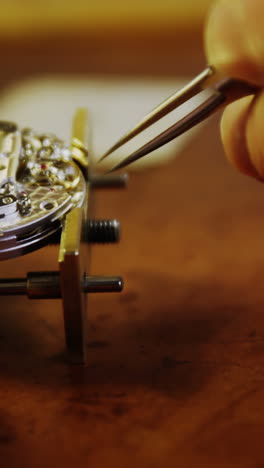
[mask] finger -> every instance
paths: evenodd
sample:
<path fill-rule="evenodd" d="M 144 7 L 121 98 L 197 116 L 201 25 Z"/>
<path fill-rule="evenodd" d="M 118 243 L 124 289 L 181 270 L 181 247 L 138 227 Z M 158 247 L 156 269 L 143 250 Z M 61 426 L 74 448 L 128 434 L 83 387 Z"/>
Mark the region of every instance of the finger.
<path fill-rule="evenodd" d="M 264 93 L 254 97 L 247 97 L 235 102 L 227 107 L 223 115 L 221 123 L 221 134 L 226 154 L 228 158 L 235 167 L 242 172 L 259 180 L 264 180 L 264 135 L 262 122 L 262 118 L 264 110 Z"/>
<path fill-rule="evenodd" d="M 209 15 L 205 31 L 205 45 L 208 63 L 215 66 L 218 70 L 229 76 L 246 80 L 251 82 L 260 86 L 264 86 L 264 25 L 263 21 L 264 13 L 264 4 L 263 0 L 220 0 L 215 3 Z"/>

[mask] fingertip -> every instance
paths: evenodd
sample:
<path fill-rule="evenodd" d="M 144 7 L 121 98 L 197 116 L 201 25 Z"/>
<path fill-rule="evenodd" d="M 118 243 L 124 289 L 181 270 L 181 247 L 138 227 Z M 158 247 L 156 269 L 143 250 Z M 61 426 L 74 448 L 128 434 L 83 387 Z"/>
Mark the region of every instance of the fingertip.
<path fill-rule="evenodd" d="M 252 162 L 258 173 L 264 181 L 264 137 L 263 124 L 264 102 L 264 91 L 255 96 L 250 106 L 247 120 L 246 131 L 246 138 L 248 151 Z"/>
<path fill-rule="evenodd" d="M 252 162 L 252 154 L 248 146 L 247 129 L 252 107 L 254 100 L 254 96 L 248 96 L 229 105 L 224 111 L 221 122 L 221 136 L 227 158 L 235 168 L 244 174 L 255 178 L 262 181 L 264 174 L 261 174 L 254 163 L 254 154 Z"/>
<path fill-rule="evenodd" d="M 262 18 L 264 13 L 264 5 L 263 0 L 242 0 L 219 0 L 214 2 L 207 19 L 204 38 L 205 48 L 208 63 L 215 66 L 216 69 L 223 74 L 251 82 L 257 85 L 264 85 L 264 77 L 263 55 L 264 51 L 263 38 L 263 22 L 258 18 Z"/>

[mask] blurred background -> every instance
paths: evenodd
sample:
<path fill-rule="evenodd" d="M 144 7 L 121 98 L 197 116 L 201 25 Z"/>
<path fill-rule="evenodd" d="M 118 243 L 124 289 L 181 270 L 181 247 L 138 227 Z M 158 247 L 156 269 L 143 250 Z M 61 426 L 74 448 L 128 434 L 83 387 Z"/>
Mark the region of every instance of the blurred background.
<path fill-rule="evenodd" d="M 0 50 L 2 61 L 0 80 L 0 103 L 2 120 L 12 120 L 23 126 L 31 126 L 40 131 L 53 131 L 63 139 L 69 138 L 71 116 L 77 105 L 88 107 L 93 117 L 94 154 L 99 155 L 139 119 L 166 97 L 174 92 L 192 75 L 199 72 L 205 65 L 203 46 L 203 27 L 212 0 L 135 0 L 131 1 L 111 0 L 90 1 L 78 0 L 47 0 L 38 2 L 31 0 L 0 0 L 1 9 L 0 20 Z M 166 145 L 165 150 L 156 152 L 142 161 L 149 163 L 170 159 L 188 138 L 184 135 L 174 144 Z M 169 124 L 175 123 L 175 115 L 170 115 L 164 125 L 155 130 L 161 131 Z M 145 142 L 144 135 L 136 144 L 140 145 Z M 152 128 L 146 138 L 154 137 Z M 135 148 L 131 146 L 126 151 L 131 151 Z"/>
<path fill-rule="evenodd" d="M 43 1 L 23 0 L 1 0 L 0 31 L 0 45 L 2 61 L 1 80 L 14 79 L 19 76 L 36 73 L 53 72 L 62 72 L 143 75 L 153 74 L 168 75 L 188 72 L 194 68 L 194 63 L 202 63 L 203 58 L 202 45 L 202 33 L 205 17 L 212 0 L 135 0 L 131 1 L 113 0 L 92 1 L 88 0 L 47 0 Z"/>

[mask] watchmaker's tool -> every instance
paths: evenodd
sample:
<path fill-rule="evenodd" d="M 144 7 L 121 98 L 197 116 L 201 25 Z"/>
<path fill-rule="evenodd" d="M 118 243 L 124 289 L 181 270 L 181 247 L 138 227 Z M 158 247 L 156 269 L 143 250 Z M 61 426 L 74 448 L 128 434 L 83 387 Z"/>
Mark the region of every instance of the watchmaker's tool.
<path fill-rule="evenodd" d="M 118 164 L 112 168 L 110 172 L 124 167 L 148 154 L 174 139 L 193 127 L 208 117 L 220 107 L 224 106 L 233 101 L 247 95 L 255 94 L 258 89 L 248 83 L 234 79 L 228 78 L 220 80 L 213 66 L 209 66 L 185 86 L 167 99 L 159 105 L 147 115 L 127 133 L 110 148 L 101 158 L 99 162 L 103 160 L 119 148 L 170 112 L 197 95 L 201 98 L 200 104 L 192 111 L 187 111 L 185 115 L 173 125 L 166 130 L 131 154 L 126 157 Z"/>
<path fill-rule="evenodd" d="M 59 266 L 58 271 L 40 271 L 28 273 L 26 278 L 0 279 L 0 295 L 26 295 L 30 298 L 62 298 L 64 317 L 66 343 L 71 362 L 84 363 L 86 359 L 86 293 L 121 291 L 123 284 L 121 277 L 88 276 L 86 272 L 89 262 L 89 247 L 91 243 L 110 243 L 119 241 L 119 222 L 115 220 L 94 220 L 90 218 L 92 189 L 97 188 L 122 187 L 126 186 L 126 176 L 117 177 L 96 175 L 92 174 L 91 161 L 87 147 L 87 115 L 85 109 L 79 109 L 74 117 L 72 141 L 69 146 L 52 134 L 39 134 L 30 129 L 19 130 L 18 125 L 7 122 L 0 122 L 0 260 L 16 257 L 32 251 L 51 243 L 60 243 L 58 260 Z"/>

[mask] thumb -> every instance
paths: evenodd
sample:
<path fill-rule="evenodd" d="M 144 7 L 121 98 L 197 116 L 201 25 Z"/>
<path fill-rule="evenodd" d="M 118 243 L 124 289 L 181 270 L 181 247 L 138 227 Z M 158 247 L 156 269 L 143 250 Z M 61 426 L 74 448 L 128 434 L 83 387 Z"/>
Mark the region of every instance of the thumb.
<path fill-rule="evenodd" d="M 216 69 L 228 76 L 245 80 L 251 82 L 260 86 L 264 85 L 264 11 L 264 0 L 220 0 L 214 4 L 210 12 L 205 30 L 205 45 L 207 58 L 210 65 L 214 65 Z"/>
<path fill-rule="evenodd" d="M 244 80 L 255 84 L 264 89 L 264 0 L 219 0 L 213 7 L 209 15 L 205 35 L 205 43 L 208 63 L 215 66 L 216 70 L 227 76 Z M 264 138 L 263 125 L 264 103 L 264 92 L 260 92 L 255 96 L 248 97 L 237 101 L 227 107 L 224 113 L 221 124 L 221 134 L 226 154 L 229 160 L 241 171 L 260 180 L 264 180 Z"/>
<path fill-rule="evenodd" d="M 257 96 L 246 97 L 231 104 L 225 109 L 221 124 L 221 135 L 227 157 L 236 168 L 245 174 L 256 178 L 256 179 L 264 181 L 264 140 L 263 125 L 264 103 L 264 92 L 260 92 Z"/>

